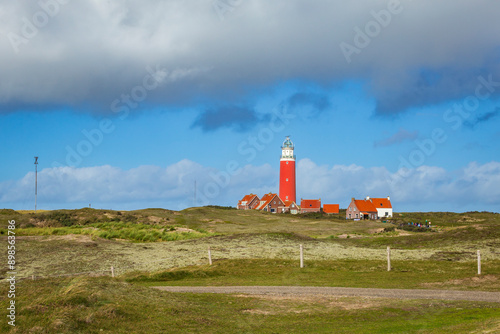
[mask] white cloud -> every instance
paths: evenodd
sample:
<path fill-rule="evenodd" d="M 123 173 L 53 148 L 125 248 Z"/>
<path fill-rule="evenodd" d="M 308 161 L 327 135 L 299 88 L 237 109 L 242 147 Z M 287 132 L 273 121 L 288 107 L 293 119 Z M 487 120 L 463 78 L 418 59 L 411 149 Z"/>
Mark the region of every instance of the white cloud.
<path fill-rule="evenodd" d="M 165 168 L 157 166 L 141 166 L 129 170 L 125 170 L 107 165 L 103 166 L 82 168 L 64 167 L 46 168 L 38 173 L 38 198 L 41 208 L 44 204 L 50 207 L 87 206 L 90 202 L 97 207 L 108 207 L 115 204 L 119 208 L 128 208 L 151 207 L 158 203 L 163 207 L 178 209 L 193 205 L 194 195 L 194 182 L 197 181 L 197 195 L 198 205 L 217 204 L 233 204 L 243 192 L 266 192 L 274 190 L 277 176 L 276 172 L 269 165 L 257 166 L 244 166 L 238 169 L 232 177 L 227 171 L 219 171 L 213 168 L 203 166 L 189 160 L 183 160 Z M 34 186 L 35 174 L 31 172 L 20 180 L 0 182 L 0 202 L 12 205 L 17 208 L 27 208 L 34 199 Z"/>
<path fill-rule="evenodd" d="M 194 183 L 196 179 L 198 205 L 235 205 L 242 196 L 251 192 L 260 195 L 270 192 L 278 192 L 278 182 L 279 172 L 268 164 L 260 166 L 247 165 L 240 167 L 231 177 L 229 172 L 206 167 L 189 160 L 183 160 L 166 167 L 142 166 L 128 170 L 107 166 L 83 168 L 60 167 L 43 169 L 39 174 L 39 208 L 53 208 L 87 206 L 90 202 L 95 207 L 102 207 L 120 209 L 143 208 L 157 206 L 173 209 L 181 209 L 193 205 Z M 353 165 L 320 166 L 308 159 L 301 159 L 297 165 L 297 198 L 322 198 L 323 203 L 339 203 L 345 208 L 352 197 L 358 198 L 391 196 L 395 209 L 409 211 L 480 210 L 499 211 L 500 201 L 500 162 L 493 162 L 484 164 L 472 163 L 456 172 L 450 172 L 438 167 L 423 166 L 405 173 L 405 178 L 394 178 L 396 174 L 383 167 L 373 167 L 369 168 Z M 31 209 L 34 198 L 34 172 L 20 179 L 0 183 L 0 202 L 18 209 Z"/>
<path fill-rule="evenodd" d="M 447 171 L 442 168 L 430 166 L 424 166 L 408 171 L 400 171 L 392 173 L 384 167 L 376 167 L 366 168 L 354 165 L 319 166 L 308 159 L 303 159 L 298 162 L 297 168 L 299 196 L 305 198 L 316 198 L 321 197 L 324 203 L 339 203 L 345 207 L 352 197 L 362 198 L 366 196 L 377 197 L 391 196 L 392 202 L 406 210 L 426 211 L 433 210 L 490 210 L 499 211 L 500 201 L 500 162 L 491 162 L 483 165 L 473 162 L 466 167 L 454 172 Z"/>

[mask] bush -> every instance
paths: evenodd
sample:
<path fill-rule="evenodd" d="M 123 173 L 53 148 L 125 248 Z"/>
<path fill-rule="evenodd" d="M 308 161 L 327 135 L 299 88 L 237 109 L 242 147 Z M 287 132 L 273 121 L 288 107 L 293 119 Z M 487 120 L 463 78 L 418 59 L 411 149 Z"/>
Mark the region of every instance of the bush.
<path fill-rule="evenodd" d="M 404 224 L 400 224 L 398 228 L 402 229 L 406 231 L 417 232 L 432 232 L 431 228 L 424 227 L 420 227 L 413 225 Z"/>
<path fill-rule="evenodd" d="M 209 208 L 225 210 L 236 210 L 236 208 L 231 206 L 222 206 L 212 205 L 208 205 L 204 207 Z"/>
<path fill-rule="evenodd" d="M 122 220 L 125 222 L 137 222 L 137 217 L 133 215 L 129 214 L 125 214 L 127 215 L 123 216 Z"/>

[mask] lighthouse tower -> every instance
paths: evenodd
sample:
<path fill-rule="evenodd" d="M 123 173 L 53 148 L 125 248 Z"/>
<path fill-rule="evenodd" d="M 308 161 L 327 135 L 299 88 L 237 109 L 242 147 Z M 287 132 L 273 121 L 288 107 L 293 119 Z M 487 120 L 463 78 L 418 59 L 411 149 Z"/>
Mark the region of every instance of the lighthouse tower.
<path fill-rule="evenodd" d="M 288 136 L 287 136 L 281 148 L 282 152 L 280 160 L 280 174 L 279 197 L 284 201 L 296 201 L 296 190 L 295 167 L 295 163 L 294 146 L 292 142 Z"/>

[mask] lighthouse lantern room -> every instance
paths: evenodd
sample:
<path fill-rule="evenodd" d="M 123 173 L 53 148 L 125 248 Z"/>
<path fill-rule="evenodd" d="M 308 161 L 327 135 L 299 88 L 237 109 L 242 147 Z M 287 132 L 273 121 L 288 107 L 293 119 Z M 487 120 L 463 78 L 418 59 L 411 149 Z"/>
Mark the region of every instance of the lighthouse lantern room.
<path fill-rule="evenodd" d="M 284 201 L 296 201 L 296 190 L 295 167 L 295 162 L 296 158 L 294 154 L 294 146 L 289 136 L 287 136 L 281 148 L 282 152 L 280 159 L 280 174 L 279 197 Z"/>

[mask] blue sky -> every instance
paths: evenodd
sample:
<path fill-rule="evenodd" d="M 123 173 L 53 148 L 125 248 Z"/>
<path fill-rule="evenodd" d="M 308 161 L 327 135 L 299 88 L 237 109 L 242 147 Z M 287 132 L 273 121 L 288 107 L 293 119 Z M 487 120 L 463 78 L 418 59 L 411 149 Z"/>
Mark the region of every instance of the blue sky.
<path fill-rule="evenodd" d="M 234 205 L 246 193 L 278 192 L 279 154 L 285 136 L 290 135 L 297 149 L 297 198 L 322 198 L 323 203 L 337 203 L 346 208 L 351 198 L 391 196 L 395 211 L 500 211 L 500 87 L 498 3 L 490 1 L 444 1 L 437 3 L 406 1 L 360 1 L 350 4 L 340 1 L 267 1 L 253 0 L 227 1 L 97 1 L 49 1 L 31 4 L 14 2 L 0 5 L 0 59 L 0 140 L 1 144 L 0 187 L 0 206 L 18 209 L 34 208 L 34 156 L 39 156 L 38 207 L 45 209 L 91 207 L 118 209 L 154 207 L 181 209 L 194 205 Z M 196 181 L 197 201 L 193 201 Z"/>

